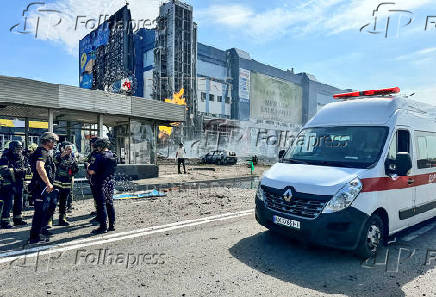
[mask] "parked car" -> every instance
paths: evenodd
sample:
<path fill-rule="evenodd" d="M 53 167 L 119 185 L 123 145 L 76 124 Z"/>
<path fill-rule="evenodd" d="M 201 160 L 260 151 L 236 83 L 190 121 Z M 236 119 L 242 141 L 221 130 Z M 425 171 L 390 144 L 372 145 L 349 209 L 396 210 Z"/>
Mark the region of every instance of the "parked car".
<path fill-rule="evenodd" d="M 202 163 L 207 164 L 228 165 L 233 165 L 237 163 L 237 160 L 236 153 L 232 152 L 225 151 L 221 151 L 217 150 L 218 151 L 213 151 L 208 153 L 202 157 Z"/>

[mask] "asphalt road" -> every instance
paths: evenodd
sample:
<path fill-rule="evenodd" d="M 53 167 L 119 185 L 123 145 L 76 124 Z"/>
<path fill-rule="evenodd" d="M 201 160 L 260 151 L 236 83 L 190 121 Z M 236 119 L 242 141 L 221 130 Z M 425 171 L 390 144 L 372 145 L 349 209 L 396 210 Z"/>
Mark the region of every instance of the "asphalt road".
<path fill-rule="evenodd" d="M 71 231 L 59 227 L 52 247 L 28 246 L 23 250 L 19 240 L 12 241 L 13 235 L 25 233 L 27 229 L 6 233 L 1 229 L 0 236 L 11 239 L 9 243 L 0 241 L 0 296 L 339 296 L 436 296 L 436 229 L 433 221 L 422 228 L 404 233 L 379 254 L 375 262 L 363 262 L 349 253 L 321 248 L 308 247 L 275 234 L 258 225 L 252 212 L 254 190 L 242 189 L 215 189 L 205 194 L 173 193 L 163 199 L 151 201 L 120 201 L 116 203 L 119 219 L 117 231 L 96 237 L 87 236 L 92 227 L 85 223 L 89 218 L 85 215 L 93 205 L 88 201 L 80 202 Z"/>

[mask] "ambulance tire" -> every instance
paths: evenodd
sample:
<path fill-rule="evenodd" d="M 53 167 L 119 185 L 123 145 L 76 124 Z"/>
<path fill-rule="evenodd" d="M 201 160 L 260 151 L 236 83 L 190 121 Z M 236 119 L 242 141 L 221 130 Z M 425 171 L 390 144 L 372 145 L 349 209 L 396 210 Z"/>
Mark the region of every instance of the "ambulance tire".
<path fill-rule="evenodd" d="M 383 220 L 376 214 L 373 214 L 367 221 L 363 230 L 362 231 L 361 236 L 358 247 L 357 246 L 356 252 L 357 256 L 365 260 L 369 258 L 374 257 L 379 249 L 383 246 L 384 242 L 384 235 L 385 233 Z"/>

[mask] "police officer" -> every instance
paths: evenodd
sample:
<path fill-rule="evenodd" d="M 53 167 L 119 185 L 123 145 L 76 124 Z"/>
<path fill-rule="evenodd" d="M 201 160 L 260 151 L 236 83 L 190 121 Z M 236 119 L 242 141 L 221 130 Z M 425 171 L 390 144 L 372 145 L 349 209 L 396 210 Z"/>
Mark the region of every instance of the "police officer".
<path fill-rule="evenodd" d="M 47 195 L 54 191 L 54 187 L 53 185 L 56 169 L 51 152 L 60 138 L 56 134 L 49 132 L 41 134 L 40 141 L 40 145 L 32 155 L 30 163 L 33 174 L 31 185 L 32 194 L 34 201 L 34 214 L 31 227 L 29 243 L 38 243 L 41 239 L 39 234 L 50 235 L 49 231 L 45 229 L 48 221 L 52 216 L 56 205 L 55 201 L 47 208 L 47 204 L 50 197 Z"/>
<path fill-rule="evenodd" d="M 72 153 L 73 148 L 72 143 L 68 142 L 61 143 L 59 152 L 57 152 L 54 158 L 54 162 L 56 166 L 56 174 L 54 182 L 54 187 L 59 190 L 59 226 L 69 226 L 66 217 L 66 209 L 68 196 L 71 194 L 72 186 L 72 182 L 73 176 L 77 173 L 79 169 L 76 161 Z"/>
<path fill-rule="evenodd" d="M 4 203 L 4 199 L 1 195 L 0 197 L 0 223 L 1 223 L 1 218 L 3 213 Z M 0 173 L 0 192 L 3 186 L 4 180 L 2 175 Z M 0 228 L 1 228 L 1 224 L 0 224 Z"/>
<path fill-rule="evenodd" d="M 87 175 L 90 185 L 91 190 L 94 200 L 95 211 L 91 212 L 90 216 L 95 216 L 89 221 L 94 224 L 98 224 L 98 221 L 96 215 L 97 205 L 96 200 L 95 187 L 92 182 L 91 176 L 89 176 L 88 172 L 88 168 L 91 163 L 94 163 L 97 154 L 99 153 L 97 149 L 94 144 L 99 138 L 95 137 L 90 139 L 91 151 L 90 153 L 85 160 L 84 164 Z"/>
<path fill-rule="evenodd" d="M 105 233 L 108 231 L 115 231 L 115 210 L 113 205 L 114 183 L 114 177 L 116 165 L 116 159 L 114 154 L 109 150 L 110 142 L 108 139 L 97 139 L 94 144 L 94 146 L 98 152 L 95 157 L 94 162 L 89 165 L 88 170 L 94 189 L 94 193 L 97 206 L 97 219 L 101 226 L 97 229 L 92 231 L 93 234 L 100 234 Z M 109 229 L 107 225 L 107 219 L 109 222 Z"/>
<path fill-rule="evenodd" d="M 4 152 L 0 160 L 0 165 L 3 178 L 3 185 L 1 191 L 1 196 L 4 203 L 1 225 L 2 228 L 11 228 L 9 221 L 10 212 L 13 203 L 13 221 L 15 226 L 28 225 L 22 218 L 23 204 L 23 188 L 25 175 L 28 170 L 28 164 L 23 154 L 23 147 L 20 141 L 11 141 L 9 144 L 9 149 Z"/>

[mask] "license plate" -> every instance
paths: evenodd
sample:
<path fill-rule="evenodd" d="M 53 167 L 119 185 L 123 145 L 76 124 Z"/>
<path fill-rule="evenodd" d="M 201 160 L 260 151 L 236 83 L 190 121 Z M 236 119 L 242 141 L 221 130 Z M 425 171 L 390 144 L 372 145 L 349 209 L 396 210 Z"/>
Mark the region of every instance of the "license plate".
<path fill-rule="evenodd" d="M 300 222 L 295 220 L 292 220 L 284 218 L 277 216 L 274 215 L 273 218 L 273 222 L 278 225 L 281 225 L 289 227 L 300 230 Z"/>

